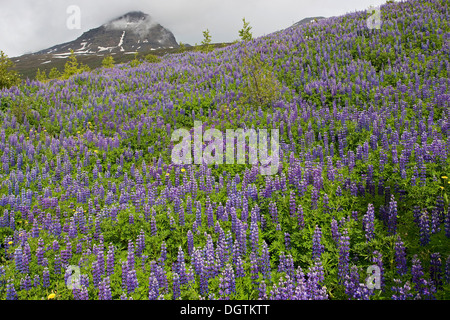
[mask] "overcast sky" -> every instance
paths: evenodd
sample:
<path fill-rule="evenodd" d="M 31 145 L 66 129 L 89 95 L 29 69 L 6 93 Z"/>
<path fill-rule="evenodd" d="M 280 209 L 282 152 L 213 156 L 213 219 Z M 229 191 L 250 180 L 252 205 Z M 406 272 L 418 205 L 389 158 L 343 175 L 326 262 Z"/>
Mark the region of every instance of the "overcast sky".
<path fill-rule="evenodd" d="M 281 30 L 306 17 L 319 16 L 329 17 L 366 9 L 371 5 L 376 6 L 387 2 L 384 0 L 200 0 L 42 0 L 0 0 L 0 50 L 4 51 L 9 57 L 13 57 L 48 48 L 54 45 L 74 40 L 86 31 L 99 26 L 130 11 L 140 10 L 148 14 L 155 20 L 173 33 L 178 42 L 193 44 L 202 42 L 202 31 L 209 29 L 213 42 L 230 42 L 239 38 L 238 32 L 242 27 L 242 18 L 245 17 L 252 27 L 252 32 L 255 37 Z M 81 29 L 69 29 L 66 22 L 70 16 L 67 12 L 67 8 L 72 5 L 80 7 L 81 17 Z"/>

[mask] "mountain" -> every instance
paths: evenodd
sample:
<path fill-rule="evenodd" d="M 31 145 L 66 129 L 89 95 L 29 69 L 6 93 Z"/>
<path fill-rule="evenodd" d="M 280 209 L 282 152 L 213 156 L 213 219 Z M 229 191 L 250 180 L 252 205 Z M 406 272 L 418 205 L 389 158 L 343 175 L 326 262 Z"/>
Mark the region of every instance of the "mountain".
<path fill-rule="evenodd" d="M 178 47 L 178 44 L 173 34 L 168 30 L 152 19 L 149 15 L 139 11 L 130 12 L 103 25 L 97 28 L 89 30 L 73 41 L 55 46 L 38 52 L 35 54 L 53 54 L 55 57 L 60 56 L 66 56 L 70 54 L 70 50 L 74 50 L 75 54 L 88 54 L 122 52 L 135 52 Z"/>
<path fill-rule="evenodd" d="M 322 16 L 318 17 L 311 17 L 305 18 L 293 24 L 291 27 L 296 27 L 310 23 L 313 23 L 323 19 L 327 19 L 325 17 L 321 17 Z"/>
<path fill-rule="evenodd" d="M 53 67 L 62 70 L 67 59 L 73 49 L 77 57 L 78 61 L 89 65 L 91 68 L 100 66 L 103 58 L 108 55 L 112 55 L 117 62 L 125 62 L 131 60 L 136 52 L 143 54 L 151 53 L 160 54 L 176 51 L 179 46 L 172 32 L 162 26 L 149 15 L 139 11 L 134 11 L 125 14 L 98 27 L 85 32 L 79 37 L 73 41 L 57 45 L 47 49 L 13 58 L 11 59 L 16 65 L 16 70 L 23 75 L 34 78 L 37 69 L 48 72 Z"/>

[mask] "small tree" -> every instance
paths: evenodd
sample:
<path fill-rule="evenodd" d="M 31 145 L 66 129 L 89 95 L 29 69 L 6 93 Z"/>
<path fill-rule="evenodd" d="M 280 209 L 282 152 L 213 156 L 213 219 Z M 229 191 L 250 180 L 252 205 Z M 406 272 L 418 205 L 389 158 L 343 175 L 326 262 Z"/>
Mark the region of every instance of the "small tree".
<path fill-rule="evenodd" d="M 102 60 L 102 66 L 105 68 L 113 68 L 115 63 L 115 62 L 112 56 L 111 55 L 106 57 Z"/>
<path fill-rule="evenodd" d="M 179 52 L 183 53 L 181 52 L 185 52 L 186 48 L 184 44 L 181 42 L 180 42 L 179 47 L 178 51 L 179 49 Z"/>
<path fill-rule="evenodd" d="M 39 68 L 38 68 L 35 79 L 38 81 L 46 81 L 47 79 L 46 72 L 44 71 L 41 72 Z"/>
<path fill-rule="evenodd" d="M 203 30 L 203 34 L 204 38 L 201 43 L 203 47 L 203 51 L 206 52 L 208 52 L 212 50 L 211 42 L 211 38 L 209 30 L 208 29 L 204 31 Z"/>
<path fill-rule="evenodd" d="M 240 36 L 242 41 L 248 41 L 252 40 L 252 33 L 249 31 L 253 28 L 250 26 L 249 27 L 249 22 L 247 22 L 246 23 L 245 18 L 243 18 L 243 27 L 239 32 L 239 36 Z"/>
<path fill-rule="evenodd" d="M 141 64 L 141 62 L 138 58 L 138 52 L 135 52 L 134 57 L 134 59 L 130 62 L 130 66 L 132 67 L 136 67 Z"/>
<path fill-rule="evenodd" d="M 0 51 L 0 89 L 5 88 L 9 88 L 15 85 L 17 85 L 21 83 L 20 78 L 18 74 L 15 70 L 11 70 L 14 66 L 14 64 L 7 56 L 3 51 Z"/>
<path fill-rule="evenodd" d="M 55 67 L 51 69 L 48 75 L 48 78 L 51 79 L 56 79 L 60 77 L 61 77 L 61 73 L 59 72 L 57 68 L 56 69 Z"/>
<path fill-rule="evenodd" d="M 267 106 L 279 99 L 281 95 L 281 85 L 272 68 L 266 64 L 256 55 L 250 56 L 246 50 L 242 63 L 244 70 L 244 84 L 242 100 L 255 106 Z"/>
<path fill-rule="evenodd" d="M 90 71 L 90 69 L 87 65 L 79 64 L 76 58 L 73 50 L 71 50 L 71 55 L 69 56 L 69 60 L 66 62 L 64 72 L 62 76 L 65 80 L 76 74 L 81 73 L 86 71 Z"/>
<path fill-rule="evenodd" d="M 145 56 L 145 60 L 149 63 L 157 63 L 161 61 L 161 57 L 160 59 L 158 56 L 151 54 L 149 54 Z"/>

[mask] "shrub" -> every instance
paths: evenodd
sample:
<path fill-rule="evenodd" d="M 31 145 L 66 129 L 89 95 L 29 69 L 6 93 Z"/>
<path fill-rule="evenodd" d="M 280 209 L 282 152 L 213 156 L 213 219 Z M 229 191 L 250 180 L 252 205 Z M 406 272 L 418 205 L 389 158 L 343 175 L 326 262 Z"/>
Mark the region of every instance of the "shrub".
<path fill-rule="evenodd" d="M 105 68 L 113 68 L 115 63 L 114 58 L 112 56 L 109 56 L 105 57 L 102 61 L 102 66 Z"/>
<path fill-rule="evenodd" d="M 0 51 L 0 89 L 5 88 L 9 88 L 15 85 L 17 85 L 21 83 L 20 78 L 18 74 L 15 70 L 11 70 L 14 66 L 13 62 L 11 61 L 3 51 Z"/>
<path fill-rule="evenodd" d="M 156 63 L 161 62 L 161 58 L 157 56 L 152 54 L 149 54 L 145 56 L 145 60 L 149 63 Z"/>
<path fill-rule="evenodd" d="M 90 71 L 90 69 L 87 65 L 79 64 L 76 58 L 73 50 L 71 50 L 71 54 L 68 61 L 66 62 L 64 72 L 62 75 L 62 78 L 67 79 L 76 74 L 78 74 L 86 71 L 86 72 Z"/>
<path fill-rule="evenodd" d="M 242 41 L 248 41 L 252 40 L 252 33 L 249 31 L 253 28 L 250 26 L 249 27 L 249 23 L 245 21 L 245 18 L 243 18 L 243 27 L 239 32 L 239 36 L 240 36 Z"/>
<path fill-rule="evenodd" d="M 39 68 L 38 68 L 35 79 L 42 82 L 43 81 L 47 80 L 46 72 L 44 71 L 41 72 Z"/>
<path fill-rule="evenodd" d="M 211 37 L 208 29 L 204 31 L 203 30 L 203 34 L 204 38 L 201 43 L 202 47 L 202 51 L 204 52 L 208 52 L 212 51 L 213 47 L 211 44 Z"/>
<path fill-rule="evenodd" d="M 136 52 L 134 55 L 134 59 L 130 62 L 130 66 L 132 67 L 136 67 L 142 63 L 137 57 L 138 57 L 138 53 Z"/>
<path fill-rule="evenodd" d="M 242 98 L 244 103 L 246 102 L 256 106 L 267 106 L 281 97 L 281 85 L 274 73 L 272 68 L 261 60 L 257 55 L 251 56 L 247 53 L 244 57 L 243 62 L 244 74 L 245 72 L 244 81 L 243 94 Z"/>
<path fill-rule="evenodd" d="M 48 75 L 48 78 L 51 79 L 56 79 L 60 77 L 61 77 L 61 73 L 59 72 L 57 68 L 56 69 L 55 67 L 51 69 Z"/>

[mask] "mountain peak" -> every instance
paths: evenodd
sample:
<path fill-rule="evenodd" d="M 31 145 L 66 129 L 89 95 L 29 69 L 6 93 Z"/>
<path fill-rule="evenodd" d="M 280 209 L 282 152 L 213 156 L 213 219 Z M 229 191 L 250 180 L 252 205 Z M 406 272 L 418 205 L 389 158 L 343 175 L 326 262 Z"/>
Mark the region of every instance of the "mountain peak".
<path fill-rule="evenodd" d="M 70 50 L 74 50 L 75 54 L 87 55 L 100 53 L 103 54 L 107 53 L 112 54 L 119 52 L 130 53 L 161 49 L 167 49 L 179 47 L 173 34 L 167 29 L 163 27 L 147 14 L 140 11 L 131 11 L 108 22 L 96 28 L 83 33 L 79 38 L 73 41 L 63 44 L 38 52 L 38 54 L 52 54 L 54 58 L 65 58 L 70 54 Z"/>

